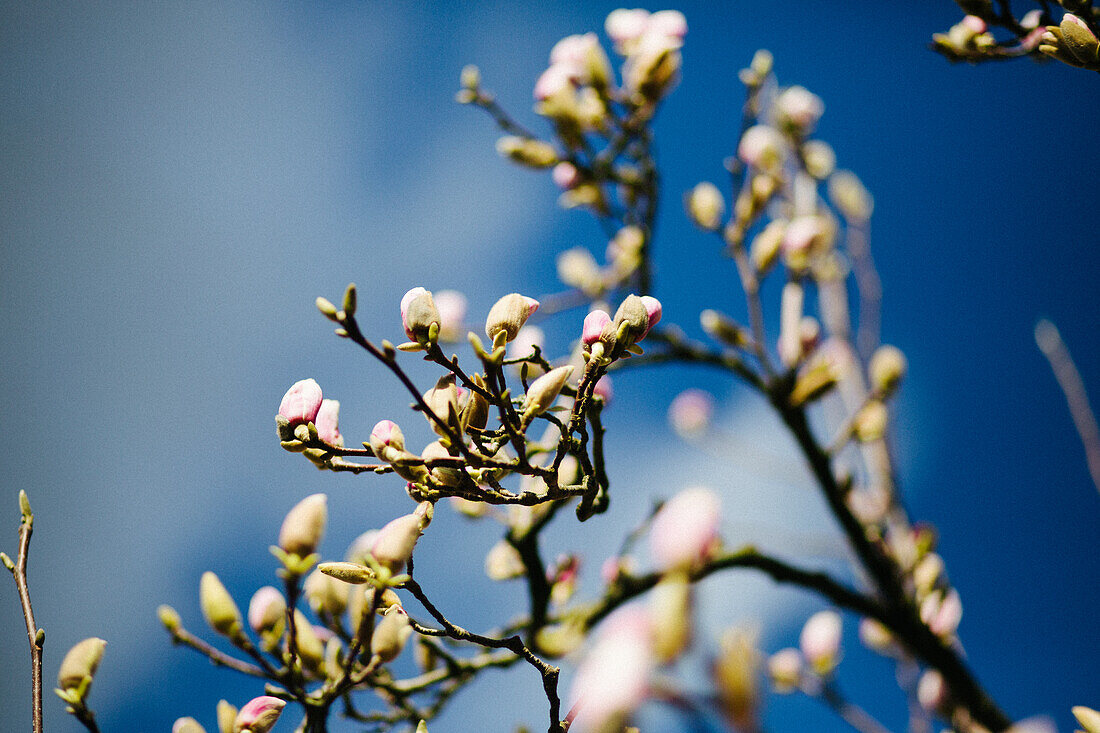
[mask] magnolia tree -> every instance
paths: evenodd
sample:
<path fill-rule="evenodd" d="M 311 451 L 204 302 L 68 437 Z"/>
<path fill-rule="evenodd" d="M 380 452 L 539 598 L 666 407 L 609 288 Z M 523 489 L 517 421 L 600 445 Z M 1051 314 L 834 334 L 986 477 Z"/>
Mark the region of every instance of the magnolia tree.
<path fill-rule="evenodd" d="M 747 324 L 714 309 L 698 315 L 708 340 L 697 342 L 663 319 L 650 268 L 660 179 L 651 122 L 678 80 L 687 24 L 677 11 L 616 10 L 605 21 L 613 55 L 594 33 L 563 38 L 533 89 L 547 133 L 539 135 L 515 122 L 482 85 L 477 68 L 463 69 L 458 102 L 485 110 L 503 132 L 496 149 L 519 165 L 549 173 L 561 190 L 560 205 L 588 210 L 606 229 L 608 243 L 602 259 L 579 247 L 561 253 L 556 264 L 566 290 L 541 302 L 522 293 L 502 293 L 487 314 L 468 314 L 462 294 L 412 287 L 391 312 L 409 340 L 395 345 L 363 333 L 356 318 L 356 287 L 349 285 L 338 306 L 321 296 L 315 304 L 339 336 L 385 366 L 413 401 L 412 413 L 380 421 L 365 440 L 343 437 L 338 404 L 311 378 L 290 386 L 277 410 L 276 430 L 281 446 L 325 471 L 357 473 L 409 495 L 409 512 L 353 540 L 342 558 L 322 558 L 317 551 L 328 520 L 325 494 L 309 495 L 288 512 L 273 548 L 276 580 L 255 590 L 244 613 L 213 572 L 203 574 L 199 590 L 205 621 L 237 651 L 229 654 L 187 627 L 170 606 L 158 610 L 169 638 L 235 673 L 255 677 L 258 696 L 238 709 L 223 699 L 215 710 L 220 733 L 264 733 L 283 715 L 307 733 L 325 732 L 331 715 L 346 716 L 372 730 L 425 729 L 455 693 L 495 667 L 530 666 L 529 683 L 543 691 L 549 733 L 630 731 L 635 712 L 645 703 L 674 705 L 724 721 L 732 730 L 761 731 L 759 710 L 767 694 L 813 696 L 859 731 L 887 730 L 838 688 L 843 610 L 858 617 L 861 643 L 894 662 L 910 702 L 911 731 L 947 727 L 960 733 L 1049 730 L 1043 721 L 1012 722 L 968 666 L 957 631 L 964 607 L 936 548 L 936 532 L 909 516 L 896 490 L 890 401 L 906 376 L 906 358 L 898 349 L 878 342 L 879 285 L 867 243 L 873 199 L 853 173 L 836 169 L 833 149 L 813 136 L 824 103 L 808 89 L 778 83 L 769 52 L 759 51 L 739 76 L 747 92 L 740 138 L 724 184 L 700 183 L 685 197 L 687 216 L 728 256 L 747 303 Z M 858 584 L 723 539 L 721 500 L 707 487 L 690 487 L 657 503 L 611 558 L 586 558 L 586 567 L 599 567 L 600 592 L 582 597 L 576 590 L 581 557 L 572 553 L 548 561 L 540 538 L 552 523 L 599 522 L 617 495 L 605 458 L 603 412 L 611 402 L 613 374 L 666 362 L 702 363 L 741 381 L 765 399 L 789 431 L 848 544 Z M 711 650 L 710 695 L 688 694 L 673 665 L 693 647 L 694 588 L 711 576 L 738 567 L 814 593 L 835 607 L 807 618 L 797 648 L 761 649 L 754 630 L 731 627 Z M 484 560 L 491 581 L 519 579 L 526 585 L 526 607 L 500 609 L 496 627 L 475 633 L 435 601 L 415 571 L 418 537 L 432 531 L 433 514 L 447 506 L 474 521 L 500 524 L 501 539 Z M 970 15 L 935 45 L 955 58 L 1019 55 L 1034 50 L 1096 69 L 1095 17 L 1087 4 L 1048 30 L 1049 6 L 1018 21 L 984 3 L 965 3 Z M 73 647 L 62 663 L 56 692 L 87 730 L 98 731 L 88 695 L 106 643 L 93 637 Z M 27 551 L 34 520 L 23 494 L 18 560 L 3 559 L 17 580 L 32 649 L 35 697 L 40 702 L 42 631 L 35 625 L 26 580 Z M 682 435 L 706 430 L 712 405 L 706 393 L 689 389 L 673 401 L 669 417 Z M 548 344 L 532 317 L 567 320 L 573 340 Z M 768 321 L 760 287 L 768 278 L 782 282 L 778 322 Z M 439 378 L 428 389 L 415 383 L 405 367 L 418 358 L 435 366 Z M 400 424 L 425 421 L 436 439 L 424 446 L 407 442 Z M 1100 733 L 1100 712 L 1074 708 L 1083 729 Z M 990 22 L 1015 32 L 1018 47 L 990 40 Z M 568 690 L 558 685 L 561 659 L 577 666 Z M 173 733 L 203 732 L 195 718 L 182 718 Z M 391 663 L 412 656 L 418 672 L 403 676 Z"/>

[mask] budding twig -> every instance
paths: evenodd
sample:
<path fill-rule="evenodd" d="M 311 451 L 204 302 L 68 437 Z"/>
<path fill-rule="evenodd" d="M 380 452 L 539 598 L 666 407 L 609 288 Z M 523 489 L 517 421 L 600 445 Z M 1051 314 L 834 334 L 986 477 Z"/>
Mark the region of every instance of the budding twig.
<path fill-rule="evenodd" d="M 42 694 L 42 655 L 45 633 L 35 623 L 27 576 L 30 540 L 32 535 L 34 518 L 26 493 L 21 490 L 19 496 L 21 515 L 19 530 L 19 544 L 16 562 L 12 563 L 6 554 L 0 553 L 3 563 L 12 574 L 16 585 L 25 622 L 31 654 L 32 699 L 32 723 L 34 733 L 43 733 Z"/>

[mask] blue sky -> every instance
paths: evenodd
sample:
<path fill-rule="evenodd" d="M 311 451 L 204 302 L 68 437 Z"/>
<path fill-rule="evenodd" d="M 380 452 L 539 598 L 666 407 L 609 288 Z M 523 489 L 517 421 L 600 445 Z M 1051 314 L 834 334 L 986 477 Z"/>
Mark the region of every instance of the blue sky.
<path fill-rule="evenodd" d="M 93 697 L 105 730 L 165 731 L 182 714 L 210 723 L 219 696 L 240 702 L 260 691 L 167 642 L 155 619 L 155 606 L 168 601 L 198 630 L 197 586 L 201 571 L 214 568 L 241 600 L 273 578 L 268 550 L 286 510 L 307 493 L 328 492 L 333 514 L 325 552 L 337 556 L 354 536 L 407 510 L 408 500 L 392 481 L 323 474 L 277 448 L 271 422 L 288 384 L 311 375 L 343 403 L 342 430 L 353 440 L 380 418 L 402 416 L 407 400 L 377 366 L 333 336 L 311 302 L 357 281 L 365 331 L 396 339 L 398 299 L 411 285 L 465 290 L 479 314 L 501 293 L 551 290 L 554 252 L 572 246 L 604 247 L 599 229 L 582 214 L 559 211 L 550 181 L 499 161 L 489 120 L 452 102 L 461 65 L 474 62 L 503 103 L 532 125 L 530 89 L 558 37 L 600 27 L 612 3 L 554 8 L 516 4 L 194 3 L 184 5 L 4 2 L 0 4 L 0 209 L 3 408 L 10 447 L 0 455 L 10 520 L 0 547 L 15 552 L 16 491 L 27 489 L 37 513 L 31 576 L 52 679 L 64 648 L 89 635 L 110 643 Z M 701 179 L 719 180 L 735 141 L 741 94 L 736 72 L 759 46 L 773 50 L 781 83 L 806 85 L 826 101 L 820 133 L 876 195 L 873 244 L 885 288 L 883 337 L 908 353 L 912 372 L 899 404 L 903 485 L 914 516 L 937 524 L 948 569 L 966 607 L 961 634 L 977 674 L 1014 716 L 1049 713 L 1067 730 L 1071 704 L 1100 705 L 1094 589 L 1100 580 L 1100 502 L 1061 396 L 1031 336 L 1040 316 L 1056 321 L 1094 392 L 1100 390 L 1096 292 L 1100 150 L 1093 133 L 1100 106 L 1094 76 L 1060 65 L 951 66 L 923 45 L 959 17 L 953 2 L 686 3 L 685 77 L 656 122 L 666 195 L 656 253 L 657 287 L 667 318 L 692 330 L 702 307 L 739 308 L 733 270 L 679 212 L 680 195 Z M 834 531 L 800 477 L 759 476 L 678 442 L 662 422 L 667 403 L 684 386 L 704 386 L 723 398 L 719 424 L 740 445 L 786 455 L 784 439 L 765 411 L 717 374 L 673 369 L 620 379 L 609 418 L 617 505 L 601 527 L 563 528 L 548 539 L 556 550 L 581 545 L 598 565 L 615 533 L 635 522 L 648 499 L 715 475 L 726 498 L 727 538 L 789 537 L 799 546 Z M 494 534 L 449 516 L 426 540 L 418 567 L 461 623 L 484 628 L 519 589 L 489 585 L 480 566 Z M 764 618 L 770 649 L 791 643 L 811 601 L 754 579 L 733 578 L 705 595 L 707 629 L 752 616 Z M 460 730 L 493 699 L 493 730 L 543 719 L 538 683 L 520 670 L 460 696 L 433 731 Z M 845 687 L 894 726 L 899 709 L 883 673 L 853 646 Z M 27 649 L 11 584 L 0 595 L 0 658 L 19 669 Z M 11 725 L 25 729 L 27 685 L 22 673 L 0 676 L 0 708 Z M 811 703 L 777 699 L 767 713 L 774 730 L 804 727 Z M 50 730 L 75 730 L 56 700 L 46 700 Z M 490 690 L 503 683 L 517 693 L 504 700 Z M 843 730 L 822 714 L 814 729 Z M 555 333 L 564 339 L 576 326 L 566 319 Z M 640 465 L 637 430 L 649 446 Z"/>

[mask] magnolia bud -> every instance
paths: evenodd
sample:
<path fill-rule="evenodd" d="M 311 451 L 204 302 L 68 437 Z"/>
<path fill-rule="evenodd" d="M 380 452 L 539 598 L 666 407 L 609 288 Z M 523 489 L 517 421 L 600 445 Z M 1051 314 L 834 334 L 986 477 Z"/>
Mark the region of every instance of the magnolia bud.
<path fill-rule="evenodd" d="M 779 121 L 785 126 L 802 136 L 811 132 L 824 111 L 824 105 L 821 99 L 801 86 L 794 86 L 785 90 L 776 98 L 774 105 Z"/>
<path fill-rule="evenodd" d="M 162 624 L 169 632 L 174 634 L 181 627 L 181 617 L 175 609 L 168 605 L 160 605 L 157 610 L 158 618 Z"/>
<path fill-rule="evenodd" d="M 467 301 L 465 296 L 460 292 L 452 290 L 445 290 L 432 294 L 440 319 L 440 326 L 439 337 L 441 341 L 452 342 L 462 341 L 465 331 L 464 323 L 467 309 Z"/>
<path fill-rule="evenodd" d="M 757 688 L 757 679 L 760 657 L 755 645 L 755 635 L 745 629 L 731 628 L 724 633 L 721 640 L 721 651 L 714 664 L 713 673 L 723 715 L 737 730 L 751 730 L 756 728 L 755 722 L 760 702 L 760 694 Z"/>
<path fill-rule="evenodd" d="M 768 674 L 776 693 L 789 693 L 800 687 L 802 671 L 802 657 L 799 651 L 793 648 L 786 648 L 772 655 L 768 660 Z"/>
<path fill-rule="evenodd" d="M 223 699 L 219 701 L 216 708 L 217 722 L 220 733 L 233 733 L 235 721 L 238 714 L 238 709 L 227 701 Z"/>
<path fill-rule="evenodd" d="M 336 578 L 315 568 L 306 579 L 304 586 L 305 594 L 312 609 L 318 614 L 328 614 L 334 617 L 341 615 L 347 608 L 348 589 L 346 585 Z"/>
<path fill-rule="evenodd" d="M 888 652 L 894 648 L 894 638 L 890 631 L 879 621 L 869 618 L 863 618 L 859 626 L 859 637 L 862 643 L 869 649 L 882 653 Z"/>
<path fill-rule="evenodd" d="M 389 420 L 382 420 L 375 425 L 370 436 L 370 446 L 376 457 L 383 458 L 383 454 L 387 448 L 398 451 L 405 451 L 405 443 L 403 433 L 397 424 Z"/>
<path fill-rule="evenodd" d="M 804 289 L 800 283 L 791 281 L 784 285 L 781 296 L 780 331 L 777 350 L 781 361 L 787 368 L 792 368 L 799 363 L 803 355 L 800 327 L 803 314 L 804 296 Z"/>
<path fill-rule="evenodd" d="M 804 656 L 816 673 L 823 675 L 830 673 L 839 661 L 839 648 L 842 628 L 840 616 L 835 611 L 825 610 L 812 615 L 802 629 L 800 636 L 800 647 Z"/>
<path fill-rule="evenodd" d="M 617 330 L 622 330 L 622 325 L 626 323 L 625 337 L 627 346 L 641 340 L 649 330 L 649 315 L 645 303 L 637 295 L 629 295 L 621 304 L 614 317 L 614 323 Z"/>
<path fill-rule="evenodd" d="M 437 482 L 446 486 L 456 487 L 462 482 L 462 473 L 460 469 L 449 467 L 439 466 L 431 469 L 431 476 Z M 421 451 L 421 456 L 426 462 L 436 459 L 453 457 L 451 453 L 440 441 L 433 441 Z"/>
<path fill-rule="evenodd" d="M 385 525 L 378 533 L 371 550 L 371 554 L 376 561 L 393 572 L 399 572 L 411 556 L 421 532 L 421 518 L 414 513 L 396 518 Z"/>
<path fill-rule="evenodd" d="M 707 309 L 700 313 L 700 324 L 704 331 L 711 337 L 729 346 L 738 347 L 744 346 L 748 341 L 748 335 L 745 329 L 728 316 L 715 310 Z"/>
<path fill-rule="evenodd" d="M 931 592 L 944 571 L 944 563 L 940 555 L 933 552 L 926 555 L 917 563 L 912 572 L 913 582 L 919 598 Z"/>
<path fill-rule="evenodd" d="M 441 318 L 431 293 L 422 287 L 415 287 L 406 292 L 401 301 L 400 306 L 401 319 L 407 336 L 412 340 L 421 343 L 428 343 L 433 341 L 441 327 Z M 436 333 L 433 338 L 433 325 Z"/>
<path fill-rule="evenodd" d="M 602 400 L 605 406 L 609 405 L 612 399 L 614 392 L 612 382 L 610 376 L 604 374 L 596 383 L 593 388 L 593 396 L 598 397 Z"/>
<path fill-rule="evenodd" d="M 721 193 L 714 184 L 707 182 L 701 182 L 694 187 L 687 197 L 687 210 L 693 222 L 702 229 L 709 231 L 717 231 L 725 211 L 725 203 Z"/>
<path fill-rule="evenodd" d="M 644 336 L 661 320 L 663 309 L 661 303 L 655 298 L 651 296 L 645 295 L 640 297 L 647 314 L 647 325 Z"/>
<path fill-rule="evenodd" d="M 828 190 L 830 199 L 845 218 L 856 223 L 865 223 L 869 218 L 873 209 L 873 199 L 856 175 L 848 171 L 838 171 L 829 177 Z"/>
<path fill-rule="evenodd" d="M 1091 68 L 1095 67 L 1100 58 L 1100 42 L 1081 18 L 1071 13 L 1066 13 L 1063 17 L 1059 27 L 1061 31 L 1063 45 L 1081 62 Z"/>
<path fill-rule="evenodd" d="M 394 659 L 400 654 L 413 631 L 406 613 L 399 607 L 391 607 L 382 620 L 374 629 L 370 643 L 371 653 L 379 657 L 383 663 L 388 663 Z"/>
<path fill-rule="evenodd" d="M 918 682 L 917 695 L 920 705 L 929 712 L 938 712 L 946 703 L 948 699 L 947 689 L 942 676 L 937 670 L 929 669 L 922 674 Z"/>
<path fill-rule="evenodd" d="M 833 172 L 836 162 L 835 153 L 831 146 L 822 141 L 813 140 L 805 143 L 802 147 L 802 156 L 808 173 L 817 180 L 824 180 Z"/>
<path fill-rule="evenodd" d="M 750 245 L 750 257 L 757 272 L 766 272 L 773 266 L 778 257 L 784 237 L 787 224 L 786 220 L 778 219 L 770 222 L 755 236 Z"/>
<path fill-rule="evenodd" d="M 304 558 L 314 553 L 323 536 L 327 519 L 327 496 L 321 493 L 308 496 L 293 507 L 286 515 L 279 534 L 279 547 L 288 554 L 294 554 Z"/>
<path fill-rule="evenodd" d="M 492 547 L 485 559 L 485 571 L 487 576 L 494 581 L 502 581 L 522 577 L 525 573 L 525 565 L 517 550 L 505 540 L 501 540 Z"/>
<path fill-rule="evenodd" d="M 1096 710 L 1083 706 L 1075 706 L 1070 709 L 1086 733 L 1100 733 L 1100 713 Z"/>
<path fill-rule="evenodd" d="M 652 649 L 655 657 L 659 662 L 666 663 L 673 661 L 688 648 L 692 641 L 691 608 L 691 587 L 686 575 L 673 573 L 660 580 L 650 593 L 650 611 L 653 624 L 652 629 Z"/>
<path fill-rule="evenodd" d="M 886 395 L 892 393 L 903 378 L 907 370 L 907 360 L 903 353 L 897 347 L 885 345 L 878 348 L 871 357 L 869 368 L 869 375 L 872 389 L 879 394 Z"/>
<path fill-rule="evenodd" d="M 432 430 L 442 437 L 448 437 L 448 427 L 452 430 L 456 430 L 458 426 L 458 393 L 456 385 L 456 376 L 452 373 L 448 373 L 438 379 L 434 387 L 424 394 L 424 401 L 430 411 L 443 422 L 442 426 L 431 418 L 427 418 Z"/>
<path fill-rule="evenodd" d="M 205 618 L 209 625 L 217 632 L 230 637 L 240 634 L 242 622 L 242 616 L 235 602 L 216 575 L 212 571 L 207 571 L 202 575 L 200 585 L 200 605 Z"/>
<path fill-rule="evenodd" d="M 57 678 L 57 687 L 65 692 L 81 690 L 84 685 L 82 692 L 86 695 L 87 689 L 99 666 L 107 642 L 103 639 L 92 637 L 79 642 L 70 649 L 63 659 Z"/>
<path fill-rule="evenodd" d="M 268 632 L 274 628 L 284 619 L 286 608 L 285 600 L 280 592 L 272 586 L 264 586 L 257 590 L 252 597 L 249 604 L 247 618 L 249 625 L 255 632 L 260 633 Z"/>
<path fill-rule="evenodd" d="M 305 379 L 297 382 L 287 391 L 281 401 L 278 414 L 287 420 L 290 426 L 302 424 L 314 421 L 322 403 L 322 395 L 321 388 L 314 379 Z"/>
<path fill-rule="evenodd" d="M 486 426 L 489 414 L 489 402 L 480 392 L 472 389 L 463 406 L 460 418 L 463 426 L 482 429 Z M 484 389 L 485 385 L 480 375 L 474 375 L 474 381 L 477 386 Z"/>
<path fill-rule="evenodd" d="M 568 365 L 556 368 L 536 379 L 529 387 L 521 410 L 525 418 L 529 419 L 544 412 L 551 407 L 567 383 L 569 377 L 574 371 L 574 365 Z"/>
<path fill-rule="evenodd" d="M 713 550 L 717 542 L 721 506 L 717 495 L 708 489 L 696 487 L 681 491 L 663 505 L 654 517 L 649 534 L 650 553 L 659 569 L 665 570 L 677 568 L 690 568 L 706 558 Z"/>
<path fill-rule="evenodd" d="M 956 589 L 951 589 L 945 594 L 940 591 L 933 592 L 923 600 L 920 606 L 920 618 L 935 635 L 947 638 L 954 636 L 960 623 L 963 611 L 960 597 Z"/>
<path fill-rule="evenodd" d="M 283 700 L 269 696 L 261 696 L 251 700 L 242 707 L 238 713 L 234 722 L 234 733 L 268 733 L 273 727 L 286 704 Z"/>
<path fill-rule="evenodd" d="M 881 439 L 884 435 L 888 426 L 888 410 L 882 402 L 877 400 L 872 400 L 862 407 L 857 413 L 853 420 L 852 427 L 854 436 L 862 442 L 871 442 Z"/>
<path fill-rule="evenodd" d="M 602 310 L 594 310 L 587 315 L 584 320 L 581 339 L 583 344 L 589 347 L 599 341 L 613 341 L 614 331 L 611 327 L 612 320 L 609 314 Z"/>
<path fill-rule="evenodd" d="M 648 11 L 641 9 L 618 9 L 611 12 L 607 17 L 605 23 L 605 30 L 614 43 L 619 44 L 637 40 L 646 31 L 650 15 Z"/>
<path fill-rule="evenodd" d="M 756 125 L 745 131 L 739 143 L 737 151 L 738 156 L 741 161 L 759 170 L 772 171 L 781 165 L 786 155 L 786 144 L 781 134 L 773 128 L 765 125 Z"/>
<path fill-rule="evenodd" d="M 172 729 L 172 733 L 206 733 L 204 728 L 192 717 L 184 717 L 176 720 L 173 724 Z"/>
<path fill-rule="evenodd" d="M 501 298 L 493 305 L 487 317 L 485 330 L 488 337 L 495 342 L 498 334 L 503 332 L 505 336 L 505 342 L 509 342 L 515 339 L 519 331 L 531 314 L 535 312 L 539 306 L 539 302 L 532 298 L 524 296 L 518 293 L 512 293 Z"/>
<path fill-rule="evenodd" d="M 575 165 L 567 161 L 563 161 L 554 166 L 551 176 L 554 183 L 561 189 L 566 190 L 574 187 L 580 180 L 580 175 Z"/>
<path fill-rule="evenodd" d="M 549 168 L 556 164 L 559 160 L 557 152 L 553 146 L 541 140 L 516 136 L 504 136 L 497 141 L 496 148 L 498 153 L 522 165 L 534 168 Z"/>
<path fill-rule="evenodd" d="M 592 254 L 582 246 L 563 251 L 557 258 L 557 271 L 559 279 L 565 284 L 578 289 L 585 293 L 594 293 L 599 291 L 602 287 L 601 275 L 599 266 Z"/>
<path fill-rule="evenodd" d="M 318 570 L 322 573 L 344 583 L 355 584 L 363 584 L 374 578 L 374 573 L 367 567 L 357 562 L 326 562 L 319 565 Z"/>
<path fill-rule="evenodd" d="M 325 650 L 323 643 L 315 628 L 301 611 L 295 610 L 294 614 L 296 647 L 304 665 L 315 670 L 320 668 L 323 663 Z"/>
<path fill-rule="evenodd" d="M 699 389 L 689 388 L 676 396 L 670 404 L 668 412 L 669 423 L 677 434 L 686 439 L 694 437 L 706 430 L 709 425 L 714 405 L 714 401 L 710 394 Z"/>
<path fill-rule="evenodd" d="M 314 419 L 319 438 L 328 444 L 342 447 L 344 442 L 338 428 L 340 403 L 333 399 L 324 399 Z"/>

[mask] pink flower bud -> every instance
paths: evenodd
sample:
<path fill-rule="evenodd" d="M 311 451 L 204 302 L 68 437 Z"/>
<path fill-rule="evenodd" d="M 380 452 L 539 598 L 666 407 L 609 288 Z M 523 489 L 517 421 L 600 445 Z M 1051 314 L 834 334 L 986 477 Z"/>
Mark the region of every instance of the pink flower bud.
<path fill-rule="evenodd" d="M 175 721 L 171 729 L 172 733 L 205 733 L 205 729 L 192 717 L 182 717 Z"/>
<path fill-rule="evenodd" d="M 446 290 L 435 293 L 433 297 L 440 317 L 440 340 L 451 342 L 463 340 L 465 328 L 464 323 L 467 310 L 467 299 L 462 293 L 454 290 Z"/>
<path fill-rule="evenodd" d="M 662 315 L 662 307 L 660 302 L 656 298 L 646 295 L 640 298 L 644 306 L 648 316 L 648 325 L 643 336 L 649 332 L 661 319 Z"/>
<path fill-rule="evenodd" d="M 514 340 L 527 320 L 539 307 L 539 301 L 515 292 L 501 298 L 492 306 L 486 320 L 486 335 L 495 341 L 499 333 L 503 333 L 507 342 Z"/>
<path fill-rule="evenodd" d="M 284 418 L 293 426 L 314 421 L 322 403 L 323 398 L 321 388 L 315 380 L 311 378 L 296 382 L 284 395 L 280 405 L 278 414 Z"/>
<path fill-rule="evenodd" d="M 610 376 L 604 375 L 595 383 L 593 390 L 593 394 L 601 398 L 606 407 L 611 402 L 614 392 Z"/>
<path fill-rule="evenodd" d="M 402 298 L 400 305 L 400 309 L 403 326 L 407 336 L 414 341 L 425 341 L 429 339 L 431 327 L 433 323 L 439 328 L 441 320 L 431 292 L 422 287 L 416 287 L 409 290 Z"/>
<path fill-rule="evenodd" d="M 399 572 L 411 556 L 421 532 L 421 517 L 414 513 L 396 518 L 388 523 L 379 531 L 371 548 L 371 554 L 378 563 L 388 568 L 393 572 Z"/>
<path fill-rule="evenodd" d="M 645 34 L 653 34 L 671 38 L 683 39 L 688 31 L 685 16 L 678 10 L 662 10 L 649 15 L 645 29 Z"/>
<path fill-rule="evenodd" d="M 929 712 L 936 712 L 948 701 L 947 689 L 942 676 L 937 670 L 929 669 L 922 674 L 918 682 L 917 695 L 920 705 Z"/>
<path fill-rule="evenodd" d="M 600 340 L 605 328 L 611 323 L 611 316 L 603 310 L 594 310 L 587 315 L 584 320 L 582 332 L 582 342 L 586 345 L 590 346 Z"/>
<path fill-rule="evenodd" d="M 257 590 L 250 600 L 247 616 L 249 626 L 258 633 L 268 630 L 275 626 L 283 616 L 286 608 L 285 601 L 281 593 L 272 586 L 264 586 Z"/>
<path fill-rule="evenodd" d="M 746 131 L 739 142 L 737 154 L 740 160 L 748 165 L 761 170 L 772 170 L 780 164 L 785 156 L 786 146 L 783 138 L 779 132 L 773 128 L 765 125 L 755 125 Z"/>
<path fill-rule="evenodd" d="M 710 394 L 702 390 L 690 388 L 677 395 L 670 404 L 668 412 L 668 419 L 674 431 L 683 438 L 688 438 L 696 436 L 706 430 L 709 425 L 714 406 L 714 401 Z"/>
<path fill-rule="evenodd" d="M 333 399 L 324 399 L 318 411 L 314 420 L 319 436 L 322 440 L 331 445 L 342 446 L 343 440 L 338 428 L 340 402 Z"/>
<path fill-rule="evenodd" d="M 769 658 L 767 663 L 769 676 L 776 692 L 781 693 L 790 693 L 799 687 L 802 674 L 802 655 L 795 648 L 785 648 L 776 653 Z"/>
<path fill-rule="evenodd" d="M 975 34 L 985 33 L 988 29 L 988 26 L 986 22 L 979 17 L 972 15 L 967 15 L 962 19 L 961 24 L 970 31 Z"/>
<path fill-rule="evenodd" d="M 564 161 L 557 164 L 552 170 L 552 179 L 555 185 L 564 190 L 573 188 L 580 181 L 580 176 L 579 172 L 575 166 L 567 161 Z"/>
<path fill-rule="evenodd" d="M 716 494 L 709 489 L 697 487 L 684 490 L 665 503 L 653 519 L 649 535 L 650 553 L 658 568 L 664 570 L 681 567 L 691 567 L 703 560 L 713 551 L 718 538 L 717 532 L 720 519 L 720 501 Z"/>
<path fill-rule="evenodd" d="M 380 458 L 385 448 L 392 448 L 399 451 L 406 449 L 403 433 L 397 424 L 390 420 L 382 420 L 377 423 L 372 430 L 369 440 L 372 450 Z"/>
<path fill-rule="evenodd" d="M 835 611 L 825 610 L 812 615 L 802 629 L 800 636 L 800 647 L 806 659 L 818 674 L 825 674 L 831 671 L 837 663 L 842 627 L 841 617 Z"/>
<path fill-rule="evenodd" d="M 824 105 L 821 99 L 801 86 L 794 86 L 785 90 L 776 98 L 775 106 L 779 119 L 783 122 L 797 129 L 799 133 L 804 134 L 811 132 L 824 111 Z"/>
<path fill-rule="evenodd" d="M 240 709 L 234 722 L 234 731 L 241 733 L 268 733 L 274 725 L 286 704 L 283 700 L 269 696 L 261 696 L 251 700 Z"/>
<path fill-rule="evenodd" d="M 605 22 L 605 30 L 610 38 L 617 44 L 637 40 L 647 29 L 650 12 L 643 9 L 617 9 L 610 13 Z"/>
<path fill-rule="evenodd" d="M 573 72 L 570 67 L 560 64 L 552 64 L 538 78 L 534 87 L 533 96 L 538 101 L 545 101 L 573 88 Z"/>
<path fill-rule="evenodd" d="M 599 45 L 596 34 L 591 32 L 586 34 L 568 36 L 557 42 L 550 52 L 550 62 L 552 66 L 560 65 L 573 71 L 578 78 L 583 78 L 584 71 L 589 51 Z"/>
<path fill-rule="evenodd" d="M 569 696 L 577 701 L 567 717 L 571 722 L 570 731 L 576 733 L 589 733 L 606 730 L 609 724 L 627 715 L 643 703 L 649 690 L 649 678 L 655 667 L 651 649 L 651 624 L 645 609 L 627 606 L 609 617 L 600 632 L 598 639 L 578 668 Z"/>
<path fill-rule="evenodd" d="M 938 591 L 931 594 L 924 599 L 920 606 L 920 618 L 936 635 L 943 637 L 949 637 L 954 635 L 961 621 L 963 608 L 958 592 L 954 589 L 950 589 L 946 594 Z"/>
<path fill-rule="evenodd" d="M 321 492 L 307 497 L 294 506 L 287 514 L 281 527 L 278 546 L 288 553 L 306 557 L 314 552 L 323 536 L 327 520 L 327 496 Z"/>

